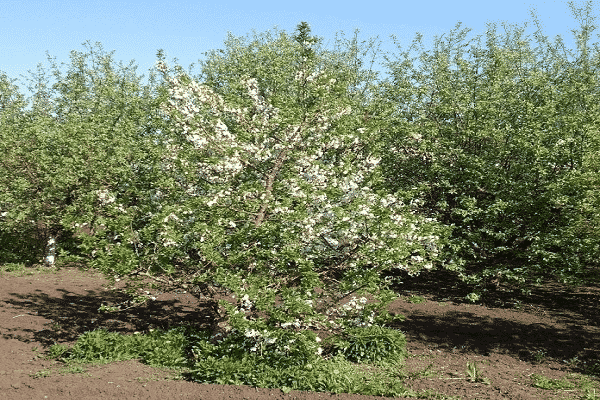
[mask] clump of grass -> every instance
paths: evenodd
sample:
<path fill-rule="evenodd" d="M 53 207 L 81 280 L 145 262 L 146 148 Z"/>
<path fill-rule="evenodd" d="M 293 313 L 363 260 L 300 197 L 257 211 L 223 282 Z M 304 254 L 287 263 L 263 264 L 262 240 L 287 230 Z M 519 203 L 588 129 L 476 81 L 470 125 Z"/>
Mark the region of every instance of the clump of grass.
<path fill-rule="evenodd" d="M 35 379 L 39 378 L 43 378 L 51 376 L 51 371 L 46 369 L 45 369 L 32 374 L 29 375 L 29 376 Z"/>
<path fill-rule="evenodd" d="M 406 338 L 402 333 L 396 330 L 373 325 L 373 326 L 364 328 L 360 327 L 346 330 L 342 335 L 333 337 L 333 347 L 338 354 L 343 354 L 347 360 L 358 363 L 364 362 L 373 363 L 402 363 L 407 355 L 406 346 Z"/>
<path fill-rule="evenodd" d="M 99 330 L 87 332 L 80 336 L 76 344 L 70 349 L 66 346 L 57 344 L 50 347 L 48 351 L 48 358 L 58 358 L 67 363 L 97 363 L 101 364 L 132 359 L 139 359 L 152 366 L 161 366 L 172 368 L 190 367 L 185 352 L 189 344 L 186 335 L 186 327 L 180 327 L 169 331 L 153 330 L 146 334 L 123 335 L 118 333 Z"/>
<path fill-rule="evenodd" d="M 38 274 L 45 274 L 56 273 L 58 267 L 50 267 L 43 265 L 39 265 L 27 266 L 23 263 L 7 263 L 0 266 L 0 275 L 6 273 L 16 277 L 33 275 Z"/>
<path fill-rule="evenodd" d="M 532 386 L 548 390 L 567 389 L 571 389 L 576 386 L 572 383 L 565 379 L 551 379 L 541 375 L 533 374 L 531 377 L 534 382 Z"/>
<path fill-rule="evenodd" d="M 469 377 L 470 382 L 480 382 L 488 385 L 491 383 L 488 379 L 481 376 L 481 372 L 477 367 L 476 363 L 467 362 L 467 366 L 466 373 Z"/>
<path fill-rule="evenodd" d="M 534 353 L 533 351 L 532 354 L 532 355 L 534 359 L 537 363 L 541 363 L 545 358 L 546 357 L 546 353 L 542 350 L 538 350 Z"/>
<path fill-rule="evenodd" d="M 180 370 L 180 379 L 185 378 L 201 383 L 244 385 L 266 388 L 280 388 L 285 392 L 296 390 L 388 396 L 416 396 L 415 392 L 404 387 L 398 370 L 407 354 L 405 337 L 401 332 L 378 326 L 371 327 L 348 329 L 342 334 L 328 338 L 322 344 L 327 350 L 320 347 L 320 339 L 312 332 L 296 333 L 292 331 L 279 330 L 271 335 L 259 335 L 254 332 L 233 332 L 216 342 L 209 332 L 188 327 L 180 327 L 167 331 L 155 330 L 145 334 L 126 335 L 99 330 L 88 332 L 82 335 L 74 346 L 55 345 L 50 347 L 47 353 L 48 358 L 58 358 L 68 363 L 105 363 L 130 359 L 138 359 L 149 365 Z"/>
<path fill-rule="evenodd" d="M 600 386 L 592 379 L 587 376 L 579 374 L 574 373 L 567 375 L 567 379 L 575 381 L 575 386 L 582 390 L 585 394 L 580 398 L 587 400 L 600 400 Z"/>
<path fill-rule="evenodd" d="M 5 272 L 9 273 L 14 272 L 22 272 L 26 269 L 25 268 L 24 264 L 14 263 L 8 263 L 1 266 L 0 269 L 1 272 Z"/>
<path fill-rule="evenodd" d="M 211 344 L 206 333 L 196 341 L 193 351 L 198 361 L 189 375 L 192 380 L 203 383 L 246 385 L 268 388 L 281 388 L 285 391 L 302 390 L 321 392 L 348 393 L 389 396 L 405 396 L 410 393 L 394 375 L 392 365 L 397 365 L 404 360 L 406 342 L 403 334 L 397 331 L 377 326 L 363 328 L 355 328 L 349 329 L 339 336 L 331 336 L 324 345 L 329 347 L 330 351 L 325 358 L 320 355 L 321 350 L 314 352 L 315 335 L 307 332 L 303 335 L 297 335 L 291 332 L 279 336 L 271 335 L 268 343 L 260 341 L 252 334 L 233 333 L 217 344 Z M 361 368 L 360 364 L 367 365 L 372 363 L 383 368 Z"/>
<path fill-rule="evenodd" d="M 599 377 L 600 377 L 600 361 L 599 361 L 585 367 L 585 373 L 589 375 L 593 375 Z"/>
<path fill-rule="evenodd" d="M 425 302 L 426 300 L 424 297 L 415 295 L 412 295 L 406 300 L 414 304 L 419 304 Z"/>

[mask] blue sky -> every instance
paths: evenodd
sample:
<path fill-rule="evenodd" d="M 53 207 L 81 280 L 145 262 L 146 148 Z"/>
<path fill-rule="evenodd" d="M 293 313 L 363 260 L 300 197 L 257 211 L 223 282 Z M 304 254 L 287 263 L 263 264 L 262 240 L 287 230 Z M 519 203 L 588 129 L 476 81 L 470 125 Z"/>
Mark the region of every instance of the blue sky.
<path fill-rule="evenodd" d="M 39 62 L 51 75 L 46 50 L 55 60 L 65 74 L 71 62 L 69 55 L 71 50 L 87 53 L 87 49 L 82 44 L 88 40 L 92 43 L 101 42 L 106 53 L 116 50 L 113 56 L 115 68 L 121 60 L 126 66 L 133 58 L 138 66 L 137 75 L 144 75 L 143 83 L 147 83 L 148 71 L 156 60 L 156 51 L 163 48 L 170 66 L 174 57 L 187 70 L 190 64 L 205 58 L 201 53 L 222 47 L 228 31 L 237 36 L 251 35 L 253 28 L 258 33 L 270 30 L 275 26 L 292 34 L 300 21 L 307 21 L 311 26 L 313 35 L 323 37 L 325 48 L 332 48 L 335 41 L 335 33 L 343 31 L 346 38 L 352 38 L 357 27 L 360 31 L 359 41 L 379 36 L 381 51 L 398 52 L 389 36 L 393 34 L 399 39 L 403 50 L 407 50 L 417 31 L 423 34 L 425 49 L 432 49 L 434 35 L 440 36 L 454 28 L 457 22 L 472 29 L 467 39 L 486 32 L 486 22 L 496 22 L 498 36 L 505 36 L 501 21 L 521 26 L 528 21 L 527 34 L 533 34 L 535 27 L 530 11 L 534 11 L 542 25 L 543 32 L 552 43 L 556 35 L 561 35 L 567 47 L 574 51 L 576 47 L 571 29 L 579 29 L 580 23 L 573 15 L 566 1 L 497 1 L 493 2 L 469 1 L 397 1 L 370 0 L 366 1 L 330 1 L 324 0 L 280 1 L 239 1 L 223 0 L 195 1 L 173 0 L 161 2 L 147 0 L 141 1 L 49 1 L 1 0 L 0 5 L 0 71 L 20 80 L 15 82 L 26 97 L 31 95 L 22 76 L 31 77 L 26 71 L 36 72 Z M 597 42 L 598 30 L 593 33 L 591 43 Z M 575 2 L 577 8 L 585 8 L 585 2 Z M 598 15 L 597 8 L 593 5 L 593 15 Z M 200 73 L 198 66 L 192 72 Z M 530 41 L 536 43 L 532 35 Z"/>

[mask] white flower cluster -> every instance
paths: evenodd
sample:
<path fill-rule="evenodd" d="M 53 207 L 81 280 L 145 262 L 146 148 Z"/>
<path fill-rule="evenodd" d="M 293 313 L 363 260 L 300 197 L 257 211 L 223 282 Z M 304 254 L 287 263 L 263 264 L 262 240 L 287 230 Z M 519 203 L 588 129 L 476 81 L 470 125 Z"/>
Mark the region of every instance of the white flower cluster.
<path fill-rule="evenodd" d="M 375 314 L 373 311 L 366 316 L 361 312 L 365 307 L 367 300 L 364 296 L 359 299 L 357 299 L 354 295 L 349 302 L 339 307 L 327 310 L 326 314 L 332 317 L 342 318 L 350 321 L 353 325 L 361 327 L 363 326 L 370 327 L 374 322 Z M 329 321 L 334 327 L 338 325 L 334 321 Z"/>
<path fill-rule="evenodd" d="M 285 322 L 280 324 L 281 327 L 284 328 L 284 329 L 292 326 L 296 328 L 300 328 L 301 327 L 301 323 L 299 319 L 295 319 L 295 321 L 293 322 Z"/>
<path fill-rule="evenodd" d="M 115 202 L 116 198 L 111 194 L 110 194 L 108 190 L 104 189 L 100 190 L 98 190 L 97 193 L 99 199 L 102 205 L 105 205 L 110 204 Z"/>
<path fill-rule="evenodd" d="M 173 240 L 169 238 L 165 238 L 162 243 L 164 247 L 178 247 L 178 243 Z"/>
<path fill-rule="evenodd" d="M 210 183 L 200 199 L 207 207 L 215 207 L 215 220 L 211 222 L 226 230 L 237 229 L 249 222 L 258 227 L 267 220 L 282 220 L 280 236 L 296 238 L 290 246 L 302 249 L 304 258 L 311 259 L 344 255 L 360 245 L 360 250 L 346 258 L 347 268 L 356 268 L 365 255 L 384 266 L 408 269 L 428 263 L 424 254 L 406 260 L 406 246 L 416 248 L 426 240 L 434 251 L 436 236 L 424 237 L 418 217 L 409 213 L 406 205 L 391 195 L 383 196 L 371 190 L 368 181 L 379 164 L 379 158 L 362 155 L 359 134 L 366 133 L 364 128 L 342 133 L 330 129 L 334 121 L 353 112 L 350 107 L 340 108 L 324 101 L 319 112 L 311 116 L 309 123 L 290 120 L 281 116 L 279 110 L 271 105 L 260 94 L 256 79 L 244 77 L 241 81 L 253 103 L 253 110 L 228 108 L 221 97 L 209 88 L 194 82 L 184 85 L 176 78 L 166 78 L 172 83 L 170 103 L 164 106 L 186 137 L 203 157 L 194 167 L 202 179 Z M 353 299 L 348 304 L 330 312 L 346 319 L 354 317 L 355 324 L 372 324 L 375 315 L 365 315 L 364 305 L 367 299 Z M 239 207 L 250 215 L 251 221 L 234 221 L 227 213 L 233 207 Z M 312 321 L 308 317 L 301 321 L 297 318 L 292 322 L 282 323 L 282 327 L 311 327 Z M 250 179 L 258 184 L 246 190 L 237 190 L 233 183 Z M 193 100 L 198 100 L 210 109 L 214 118 L 210 119 L 200 112 Z M 268 249 L 276 258 L 280 252 L 290 250 L 287 243 Z M 240 310 L 249 310 L 252 304 L 248 296 L 243 296 Z M 305 78 L 303 70 L 296 78 L 315 81 L 320 75 L 316 72 Z M 223 117 L 226 113 L 238 120 L 234 130 L 226 125 L 232 118 Z M 174 213 L 162 218 L 164 223 L 177 219 Z M 302 214 L 300 218 L 281 217 L 296 212 Z M 175 243 L 165 233 L 165 246 Z M 176 151 L 164 161 L 177 160 Z M 218 251 L 225 253 L 231 248 L 229 243 Z M 244 209 L 247 202 L 259 207 Z M 183 189 L 189 189 L 188 183 L 180 183 Z M 163 62 L 158 69 L 167 71 Z M 394 246 L 397 241 L 407 245 Z M 290 196 L 294 205 L 289 207 Z"/>
<path fill-rule="evenodd" d="M 261 332 L 254 329 L 249 329 L 244 332 L 245 337 L 253 341 L 253 345 L 249 350 L 253 352 L 258 352 L 262 353 L 266 345 L 271 345 L 277 343 L 277 338 L 270 335 L 269 331 L 265 330 Z M 290 345 L 294 343 L 297 339 L 289 339 L 287 344 L 283 346 L 283 351 L 290 351 Z M 318 347 L 315 352 L 317 355 L 321 355 L 323 351 L 322 347 Z M 315 339 L 317 343 L 321 342 L 321 339 L 317 336 Z M 283 353 L 278 349 L 274 349 L 278 353 Z"/>
<path fill-rule="evenodd" d="M 249 300 L 249 296 L 246 294 L 242 297 L 241 302 L 241 306 L 240 306 L 243 311 L 250 311 L 253 305 L 253 303 Z"/>
<path fill-rule="evenodd" d="M 245 331 L 245 336 L 249 338 L 260 338 L 264 339 L 265 343 L 270 344 L 274 344 L 277 340 L 277 338 L 271 337 L 270 338 L 269 333 L 267 330 L 263 330 L 262 332 L 252 329 Z M 256 351 L 256 347 L 255 346 L 252 350 L 252 351 Z"/>
<path fill-rule="evenodd" d="M 228 181 L 244 168 L 244 160 L 264 161 L 273 156 L 269 147 L 282 150 L 294 145 L 300 138 L 299 134 L 300 126 L 289 126 L 283 133 L 283 137 L 280 143 L 273 144 L 273 139 L 265 137 L 261 138 L 266 145 L 261 147 L 254 144 L 240 145 L 219 118 L 216 122 L 215 129 L 216 136 L 208 131 L 206 124 L 193 125 L 185 116 L 180 124 L 184 126 L 192 125 L 197 127 L 196 133 L 187 132 L 190 139 L 199 147 L 210 145 L 223 148 L 223 143 L 237 149 L 232 156 L 223 156 L 220 162 L 199 165 L 199 169 L 206 172 L 205 179 L 215 183 Z M 337 172 L 332 165 L 325 166 L 315 162 L 316 159 L 323 156 L 322 150 L 300 158 L 295 164 L 295 168 L 301 168 L 298 175 L 305 183 L 309 181 L 313 189 L 326 190 L 332 181 L 336 179 Z M 205 102 L 215 109 L 234 113 L 240 122 L 250 123 L 256 121 L 247 121 L 242 110 L 226 108 L 223 99 L 206 87 L 192 82 L 187 86 L 187 90 L 195 94 L 201 101 Z M 249 96 L 253 99 L 256 109 L 262 111 L 264 118 L 257 127 L 259 133 L 264 131 L 271 119 L 277 119 L 278 110 L 270 106 L 258 93 L 257 79 L 246 79 L 241 82 L 248 90 Z M 351 107 L 346 107 L 332 116 L 327 116 L 327 112 L 318 118 L 321 124 L 307 140 L 311 143 L 327 143 L 327 147 L 337 148 L 342 144 L 338 138 L 325 141 L 323 137 L 330 121 L 351 113 Z M 379 159 L 367 158 L 364 163 L 365 171 L 347 176 L 339 185 L 340 189 L 353 191 L 358 187 L 361 180 L 377 166 Z M 330 216 L 331 208 L 325 195 L 317 200 L 325 204 L 326 209 L 314 218 L 305 222 L 313 221 L 317 223 L 322 222 L 324 216 Z M 188 97 L 183 95 L 183 90 L 177 88 L 178 80 L 173 77 L 172 82 L 175 87 L 171 93 L 174 99 L 189 102 Z M 302 196 L 306 190 L 299 189 L 302 183 L 291 179 L 290 186 L 292 196 Z M 186 103 L 178 107 L 172 102 L 171 107 L 191 116 L 194 109 L 191 105 Z M 208 207 L 219 204 L 219 197 L 227 197 L 232 194 L 218 194 L 207 202 Z M 309 236 L 306 241 L 311 242 L 325 232 L 311 235 L 313 227 L 308 225 Z M 358 144 L 358 138 L 346 134 L 343 139 L 347 143 Z M 310 75 L 313 79 L 320 74 L 315 73 Z M 362 214 L 373 215 L 363 209 Z M 282 207 L 276 210 L 286 212 Z M 166 70 L 166 65 L 158 67 Z"/>
<path fill-rule="evenodd" d="M 171 219 L 178 222 L 181 220 L 173 213 L 172 213 L 165 217 L 163 221 L 164 223 L 168 223 L 170 219 Z"/>
<path fill-rule="evenodd" d="M 306 77 L 306 81 L 310 83 L 314 82 L 319 76 L 326 77 L 327 77 L 327 73 L 326 75 L 323 71 L 316 71 L 307 76 L 303 70 L 299 70 L 296 74 L 295 76 L 295 80 L 298 81 L 303 81 Z M 335 83 L 335 79 L 332 79 L 333 83 Z"/>
<path fill-rule="evenodd" d="M 280 327 L 284 329 L 290 328 L 292 327 L 298 329 L 309 329 L 313 328 L 318 329 L 325 327 L 323 324 L 313 320 L 312 318 L 306 318 L 302 320 L 295 318 L 293 322 L 284 322 L 279 324 Z"/>

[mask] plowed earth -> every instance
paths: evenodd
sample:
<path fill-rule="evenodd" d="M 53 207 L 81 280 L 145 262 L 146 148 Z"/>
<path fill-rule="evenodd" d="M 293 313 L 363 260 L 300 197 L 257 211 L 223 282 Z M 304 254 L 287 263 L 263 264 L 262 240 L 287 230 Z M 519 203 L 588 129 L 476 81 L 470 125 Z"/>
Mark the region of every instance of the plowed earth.
<path fill-rule="evenodd" d="M 407 319 L 396 326 L 406 334 L 409 357 L 406 361 L 404 385 L 420 393 L 426 389 L 446 396 L 431 396 L 426 398 L 492 399 L 581 399 L 587 393 L 579 386 L 568 389 L 543 389 L 535 386 L 537 376 L 573 382 L 582 377 L 596 388 L 596 398 L 600 398 L 600 365 L 590 373 L 590 367 L 600 360 L 600 286 L 596 283 L 573 289 L 552 282 L 535 288 L 529 298 L 501 285 L 484 303 L 470 304 L 463 298 L 470 291 L 456 282 L 445 271 L 432 271 L 415 278 L 406 277 L 397 291 L 402 297 L 390 305 L 390 312 L 405 315 Z M 136 331 L 145 332 L 151 328 L 167 329 L 184 323 L 205 324 L 200 302 L 188 293 L 151 291 L 156 301 L 118 313 L 107 314 L 97 311 L 102 303 L 118 304 L 127 298 L 115 291 L 99 273 L 71 267 L 44 273 L 16 276 L 8 272 L 0 275 L 0 398 L 5 399 L 191 399 L 367 399 L 373 396 L 292 391 L 286 395 L 280 389 L 259 389 L 246 386 L 205 385 L 183 380 L 173 380 L 175 373 L 145 365 L 136 360 L 86 366 L 79 373 L 67 372 L 65 363 L 44 359 L 43 352 L 54 343 L 73 344 L 81 333 L 98 328 L 130 334 Z M 476 364 L 481 376 L 491 383 L 472 382 L 466 372 L 467 362 Z M 411 295 L 424 297 L 427 301 L 417 304 L 408 301 Z"/>

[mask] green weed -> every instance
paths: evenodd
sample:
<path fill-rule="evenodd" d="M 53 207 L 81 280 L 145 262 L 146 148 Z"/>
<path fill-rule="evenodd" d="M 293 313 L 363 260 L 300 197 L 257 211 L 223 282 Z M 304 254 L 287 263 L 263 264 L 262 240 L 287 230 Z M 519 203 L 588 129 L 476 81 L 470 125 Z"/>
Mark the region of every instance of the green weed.
<path fill-rule="evenodd" d="M 571 389 L 575 387 L 574 384 L 565 379 L 551 379 L 541 375 L 534 374 L 530 377 L 534 381 L 533 386 L 536 387 L 548 390 L 565 389 Z"/>
<path fill-rule="evenodd" d="M 376 326 L 349 329 L 342 335 L 322 342 L 327 351 L 319 347 L 319 352 L 314 352 L 314 343 L 319 341 L 314 333 L 298 334 L 286 331 L 261 342 L 253 335 L 231 332 L 227 337 L 215 343 L 209 332 L 188 327 L 179 327 L 168 331 L 154 330 L 146 334 L 125 335 L 101 330 L 87 332 L 79 337 L 77 343 L 70 348 L 57 344 L 49 348 L 46 356 L 60 359 L 68 364 L 79 363 L 104 363 L 132 359 L 138 359 L 144 363 L 157 367 L 164 367 L 178 370 L 177 379 L 186 379 L 201 383 L 236 385 L 248 385 L 265 388 L 280 388 L 285 392 L 296 390 L 388 396 L 424 397 L 418 393 L 404 387 L 399 371 L 407 354 L 405 337 L 400 331 Z M 83 367 L 71 365 L 70 373 L 84 372 Z"/>
<path fill-rule="evenodd" d="M 490 383 L 489 379 L 485 378 L 482 377 L 480 372 L 477 368 L 477 367 L 476 363 L 467 362 L 467 366 L 466 373 L 469 377 L 470 382 L 480 382 L 489 385 Z"/>
<path fill-rule="evenodd" d="M 419 304 L 425 302 L 426 300 L 425 298 L 421 296 L 412 295 L 406 300 L 414 304 Z"/>

